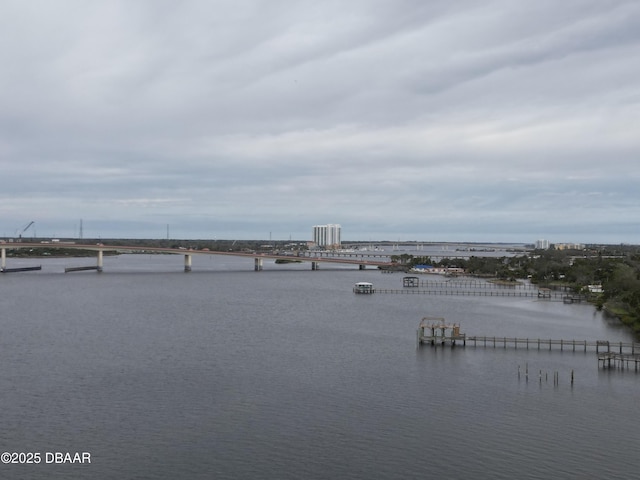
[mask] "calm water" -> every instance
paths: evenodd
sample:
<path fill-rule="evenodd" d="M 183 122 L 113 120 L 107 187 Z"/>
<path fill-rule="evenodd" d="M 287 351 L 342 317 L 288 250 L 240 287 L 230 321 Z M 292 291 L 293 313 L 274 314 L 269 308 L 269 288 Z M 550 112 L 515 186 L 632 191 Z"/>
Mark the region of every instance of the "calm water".
<path fill-rule="evenodd" d="M 275 265 L 267 262 L 263 272 L 253 272 L 252 260 L 215 257 L 194 257 L 192 273 L 183 274 L 181 256 L 125 256 L 105 258 L 105 272 L 62 273 L 64 267 L 92 264 L 91 259 L 46 259 L 41 272 L 0 275 L 0 397 L 2 406 L 0 451 L 22 452 L 91 452 L 91 465 L 0 465 L 0 478 L 315 479 L 378 479 L 445 478 L 457 479 L 640 478 L 639 372 L 598 369 L 595 353 L 481 348 L 417 348 L 415 333 L 420 319 L 428 314 L 459 323 L 467 334 L 632 341 L 631 335 L 586 305 L 573 305 L 529 299 L 408 295 L 354 295 L 350 289 L 355 281 L 372 281 L 377 287 L 402 288 L 402 275 L 333 267 L 312 272 L 307 264 Z M 10 268 L 21 263 L 10 258 Z"/>

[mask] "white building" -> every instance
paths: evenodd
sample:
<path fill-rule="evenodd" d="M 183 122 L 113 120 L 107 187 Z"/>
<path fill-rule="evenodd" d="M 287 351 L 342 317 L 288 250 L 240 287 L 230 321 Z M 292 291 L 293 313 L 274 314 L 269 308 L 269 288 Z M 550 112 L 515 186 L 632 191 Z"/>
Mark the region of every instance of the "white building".
<path fill-rule="evenodd" d="M 317 225 L 313 227 L 313 241 L 317 246 L 326 247 L 339 247 L 341 243 L 341 226 L 337 224 L 329 224 L 325 225 Z"/>
<path fill-rule="evenodd" d="M 535 248 L 538 249 L 548 249 L 550 248 L 550 244 L 549 240 L 543 239 L 539 240 L 538 239 L 535 243 Z"/>
<path fill-rule="evenodd" d="M 584 244 L 574 243 L 555 243 L 554 246 L 556 250 L 564 250 L 569 249 L 580 250 L 584 250 L 585 246 Z"/>

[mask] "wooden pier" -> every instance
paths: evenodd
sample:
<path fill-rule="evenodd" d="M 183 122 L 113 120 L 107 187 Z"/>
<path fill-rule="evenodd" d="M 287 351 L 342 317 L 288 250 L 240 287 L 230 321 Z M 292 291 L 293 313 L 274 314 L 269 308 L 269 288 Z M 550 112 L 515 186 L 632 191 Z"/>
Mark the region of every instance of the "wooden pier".
<path fill-rule="evenodd" d="M 489 336 L 469 336 L 458 331 L 454 331 L 452 326 L 448 325 L 435 326 L 440 329 L 437 334 L 431 333 L 421 325 L 418 331 L 418 337 L 419 343 L 424 344 L 440 345 L 445 344 L 479 347 L 502 348 L 518 348 L 542 350 L 549 350 L 556 349 L 562 351 L 593 351 L 597 353 L 610 353 L 620 355 L 635 355 L 640 354 L 640 343 L 624 342 L 613 342 L 601 340 L 598 341 L 567 339 L 524 338 Z M 442 327 L 446 329 L 442 334 Z"/>
<path fill-rule="evenodd" d="M 460 296 L 503 297 L 537 298 L 541 299 L 563 301 L 567 302 L 567 298 L 570 297 L 570 303 L 572 303 L 584 300 L 586 297 L 575 295 L 568 296 L 563 292 L 546 291 L 542 292 L 538 291 L 516 290 L 476 290 L 436 289 L 423 290 L 425 289 L 405 288 L 407 289 L 376 289 L 376 293 L 381 294 L 407 294 L 430 295 Z"/>
<path fill-rule="evenodd" d="M 443 318 L 435 317 L 424 317 L 420 322 L 417 332 L 418 345 L 442 346 L 449 344 L 452 348 L 457 345 L 492 348 L 518 348 L 542 350 L 579 351 L 587 352 L 592 351 L 598 354 L 598 364 L 604 368 L 618 367 L 623 368 L 633 364 L 637 372 L 640 365 L 640 343 L 630 342 L 613 342 L 605 340 L 588 340 L 537 338 L 501 337 L 495 336 L 469 336 L 460 332 L 459 324 L 447 324 Z"/>
<path fill-rule="evenodd" d="M 551 288 L 525 283 L 504 283 L 471 279 L 431 280 L 422 280 L 416 276 L 404 276 L 403 281 L 403 289 L 378 289 L 376 293 L 391 294 L 411 294 L 434 295 L 467 296 L 525 297 L 554 300 L 560 300 L 567 304 L 578 303 L 587 300 L 587 296 L 573 291 L 567 288 Z"/>
<path fill-rule="evenodd" d="M 460 288 L 487 289 L 534 290 L 538 290 L 543 287 L 528 283 L 503 283 L 484 280 L 468 279 L 431 280 L 424 280 L 417 276 L 403 278 L 403 286 L 408 287 L 422 287 L 443 288 L 447 289 Z"/>
<path fill-rule="evenodd" d="M 526 338 L 508 337 L 470 336 L 462 335 L 463 338 L 455 340 L 462 341 L 463 346 L 473 343 L 474 347 L 480 346 L 496 348 L 500 347 L 505 348 L 509 347 L 530 349 L 545 350 L 559 349 L 561 351 L 567 350 L 574 351 L 613 353 L 634 355 L 640 351 L 640 343 L 626 342 L 613 342 L 602 340 L 591 341 L 587 340 L 564 339 Z"/>
<path fill-rule="evenodd" d="M 492 279 L 482 280 L 483 279 L 457 278 L 444 277 L 448 279 L 429 279 L 425 280 L 416 275 L 412 277 L 403 277 L 409 280 L 410 285 L 405 286 L 421 287 L 460 288 L 487 289 L 536 290 L 545 289 L 553 291 L 561 291 L 569 293 L 575 292 L 570 286 L 558 285 L 552 286 L 518 282 L 509 282 Z M 437 277 L 440 275 L 427 275 L 430 277 Z"/>

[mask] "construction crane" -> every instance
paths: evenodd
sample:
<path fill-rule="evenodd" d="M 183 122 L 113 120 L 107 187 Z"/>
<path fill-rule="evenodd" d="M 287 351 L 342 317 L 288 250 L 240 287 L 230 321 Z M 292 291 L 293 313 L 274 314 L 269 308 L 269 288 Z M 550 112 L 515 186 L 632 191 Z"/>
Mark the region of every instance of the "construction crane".
<path fill-rule="evenodd" d="M 21 239 L 23 234 L 34 224 L 34 221 L 32 221 L 26 225 L 20 232 L 19 234 L 19 238 Z"/>

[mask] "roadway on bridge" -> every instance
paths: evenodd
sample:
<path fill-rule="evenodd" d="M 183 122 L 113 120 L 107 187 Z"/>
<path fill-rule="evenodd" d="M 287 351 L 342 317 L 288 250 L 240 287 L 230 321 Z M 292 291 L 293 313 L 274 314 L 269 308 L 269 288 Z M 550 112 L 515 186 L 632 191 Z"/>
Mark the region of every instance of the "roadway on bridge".
<path fill-rule="evenodd" d="M 198 250 L 179 248 L 114 245 L 92 244 L 82 244 L 58 242 L 46 243 L 15 242 L 0 244 L 4 260 L 6 250 L 30 248 L 47 248 L 96 251 L 97 252 L 138 253 L 150 253 L 184 255 L 188 256 L 195 255 L 219 255 L 263 259 L 297 260 L 302 262 L 333 263 L 372 266 L 391 266 L 391 262 L 378 259 L 368 259 L 364 253 L 360 258 L 348 258 L 317 256 L 289 255 L 270 253 L 232 252 L 226 251 Z"/>

